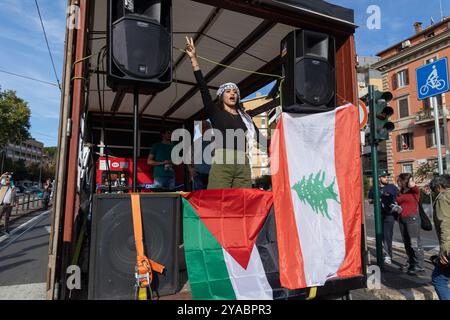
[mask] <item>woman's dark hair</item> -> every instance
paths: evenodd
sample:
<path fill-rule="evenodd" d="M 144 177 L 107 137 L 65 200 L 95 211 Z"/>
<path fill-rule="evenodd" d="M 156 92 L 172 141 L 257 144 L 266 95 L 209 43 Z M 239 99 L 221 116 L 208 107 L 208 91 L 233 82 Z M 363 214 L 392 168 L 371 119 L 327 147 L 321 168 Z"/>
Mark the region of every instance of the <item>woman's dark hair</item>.
<path fill-rule="evenodd" d="M 442 174 L 444 175 L 439 175 L 434 177 L 431 181 L 429 185 L 431 190 L 434 192 L 437 192 L 437 189 L 439 186 L 445 189 L 450 188 L 450 175 L 448 174 Z"/>
<path fill-rule="evenodd" d="M 397 181 L 401 183 L 401 188 L 407 187 L 409 180 L 413 177 L 411 173 L 403 173 L 398 176 Z"/>

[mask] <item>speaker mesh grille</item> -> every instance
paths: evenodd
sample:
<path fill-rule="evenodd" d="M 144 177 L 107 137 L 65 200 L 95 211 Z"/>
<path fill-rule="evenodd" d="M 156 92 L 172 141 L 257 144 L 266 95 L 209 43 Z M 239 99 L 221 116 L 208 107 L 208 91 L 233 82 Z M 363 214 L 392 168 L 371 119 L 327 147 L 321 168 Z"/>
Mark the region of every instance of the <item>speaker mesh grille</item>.
<path fill-rule="evenodd" d="M 302 59 L 298 59 L 295 66 L 295 85 L 297 97 L 303 102 L 315 106 L 319 106 L 328 104 L 334 96 L 335 92 L 335 72 L 333 67 L 327 62 L 322 60 L 307 57 Z"/>
<path fill-rule="evenodd" d="M 117 196 L 96 196 L 92 230 L 94 234 L 91 244 L 90 275 L 90 286 L 89 299 L 118 299 L 133 300 L 135 292 L 135 274 L 136 255 L 131 208 L 131 201 L 129 195 Z M 179 289 L 179 277 L 178 254 L 180 214 L 179 200 L 177 196 L 163 196 L 141 195 L 141 206 L 145 254 L 153 260 L 166 266 L 166 271 L 163 276 L 153 272 L 154 279 L 151 287 L 162 296 L 176 293 Z"/>
<path fill-rule="evenodd" d="M 128 18 L 124 18 L 115 23 L 112 28 L 113 48 L 113 59 L 117 67 L 126 74 L 143 79 L 149 79 L 161 76 L 165 73 L 170 66 L 171 40 L 170 35 L 165 28 L 157 23 L 150 20 Z"/>

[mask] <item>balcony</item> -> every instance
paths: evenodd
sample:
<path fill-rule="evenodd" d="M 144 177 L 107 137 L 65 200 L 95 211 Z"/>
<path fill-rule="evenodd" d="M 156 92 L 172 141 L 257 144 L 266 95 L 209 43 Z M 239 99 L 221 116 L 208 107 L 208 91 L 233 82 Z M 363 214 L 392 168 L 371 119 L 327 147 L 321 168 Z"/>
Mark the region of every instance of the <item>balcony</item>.
<path fill-rule="evenodd" d="M 428 125 L 433 122 L 434 122 L 434 112 L 430 109 L 425 109 L 427 110 L 422 110 L 416 113 L 415 122 L 416 125 Z M 439 113 L 439 117 L 440 121 L 443 117 L 442 112 L 442 107 L 440 107 L 438 109 Z"/>

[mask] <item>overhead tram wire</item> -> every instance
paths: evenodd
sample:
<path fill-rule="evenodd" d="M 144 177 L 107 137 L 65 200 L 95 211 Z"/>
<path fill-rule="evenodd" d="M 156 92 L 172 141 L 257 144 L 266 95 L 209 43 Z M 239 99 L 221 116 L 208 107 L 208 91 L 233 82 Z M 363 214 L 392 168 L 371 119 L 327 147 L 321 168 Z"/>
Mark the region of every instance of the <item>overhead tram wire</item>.
<path fill-rule="evenodd" d="M 280 105 L 283 105 L 282 92 L 283 85 L 286 77 L 275 74 L 259 72 L 245 69 L 223 64 L 213 60 L 197 55 L 198 58 L 207 62 L 211 64 L 219 66 L 225 68 L 234 70 L 239 72 L 243 72 L 245 73 L 270 77 L 277 79 L 280 81 L 278 92 L 279 92 L 280 100 Z M 186 53 L 186 51 L 185 50 L 174 46 L 173 48 L 178 50 L 181 52 Z"/>
<path fill-rule="evenodd" d="M 53 83 L 42 80 L 41 80 L 27 76 L 18 74 L 16 73 L 11 72 L 1 69 L 0 68 L 0 72 L 3 73 L 14 76 L 30 80 L 38 82 L 49 85 L 53 86 L 58 87 L 58 84 Z"/>
<path fill-rule="evenodd" d="M 37 0 L 35 0 L 35 2 L 37 10 L 42 28 L 44 35 L 47 47 L 50 57 L 53 69 L 58 85 L 59 89 L 62 90 L 61 87 L 60 81 L 58 76 L 57 73 L 53 57 L 49 44 L 46 32 L 43 21 L 40 11 L 39 5 Z"/>

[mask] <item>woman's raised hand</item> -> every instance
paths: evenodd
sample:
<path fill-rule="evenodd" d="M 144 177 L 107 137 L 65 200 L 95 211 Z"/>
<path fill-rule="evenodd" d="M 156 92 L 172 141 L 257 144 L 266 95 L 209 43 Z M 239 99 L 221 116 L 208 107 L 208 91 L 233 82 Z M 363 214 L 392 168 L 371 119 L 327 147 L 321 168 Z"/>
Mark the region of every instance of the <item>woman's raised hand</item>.
<path fill-rule="evenodd" d="M 414 182 L 413 178 L 410 178 L 409 182 L 408 180 L 408 188 L 410 188 L 410 189 L 415 187 L 416 185 L 415 180 Z"/>
<path fill-rule="evenodd" d="M 194 58 L 196 58 L 196 50 L 193 39 L 190 37 L 186 37 L 186 52 L 191 59 Z"/>

